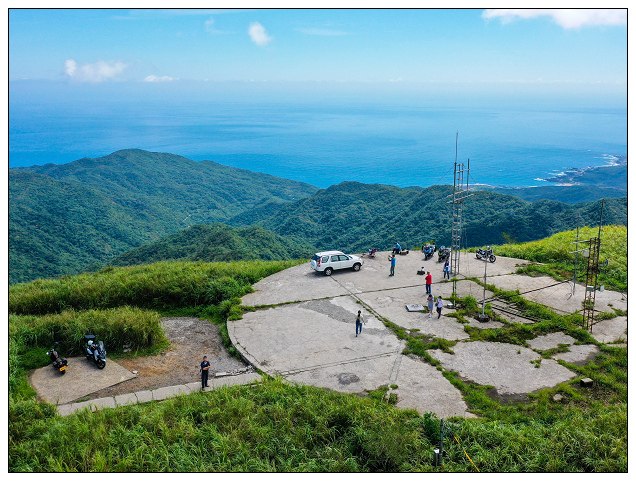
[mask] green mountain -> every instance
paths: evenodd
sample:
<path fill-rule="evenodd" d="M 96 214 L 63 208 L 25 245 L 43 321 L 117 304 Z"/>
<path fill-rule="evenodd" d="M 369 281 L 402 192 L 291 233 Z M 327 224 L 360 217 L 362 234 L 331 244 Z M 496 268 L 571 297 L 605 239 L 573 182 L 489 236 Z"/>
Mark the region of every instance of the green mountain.
<path fill-rule="evenodd" d="M 133 150 L 123 150 L 97 159 L 87 158 L 61 165 L 50 164 L 26 168 L 10 169 L 9 204 L 10 283 L 77 273 L 101 265 L 120 253 L 178 231 L 192 224 L 222 222 L 255 207 L 270 204 L 274 206 L 306 197 L 317 191 L 316 186 L 222 165 L 209 161 L 197 162 L 175 155 Z"/>
<path fill-rule="evenodd" d="M 388 249 L 395 243 L 414 249 L 429 241 L 449 245 L 452 220 L 451 186 L 437 186 L 426 188 L 400 188 L 392 186 L 362 184 L 354 182 L 346 182 L 320 191 L 310 197 L 284 205 L 271 217 L 261 220 L 257 223 L 280 235 L 302 238 L 319 249 L 338 249 L 360 253 L 368 248 Z M 574 228 L 579 221 L 581 226 L 598 224 L 601 202 L 570 205 L 555 201 L 544 200 L 531 203 L 515 197 L 486 191 L 478 191 L 466 199 L 464 205 L 464 234 L 463 245 L 474 246 L 509 241 L 529 241 L 547 237 L 557 232 Z M 604 219 L 605 224 L 626 225 L 627 197 L 605 200 Z M 244 222 L 249 222 L 249 211 L 240 218 Z"/>
<path fill-rule="evenodd" d="M 168 260 L 215 262 L 219 261 L 254 260 L 288 260 L 310 258 L 315 249 L 307 243 L 280 236 L 259 226 L 243 227 L 233 227 L 220 224 L 212 225 L 196 225 L 165 237 L 155 242 L 132 249 L 117 257 L 110 262 L 113 266 L 122 266 L 151 263 Z"/>

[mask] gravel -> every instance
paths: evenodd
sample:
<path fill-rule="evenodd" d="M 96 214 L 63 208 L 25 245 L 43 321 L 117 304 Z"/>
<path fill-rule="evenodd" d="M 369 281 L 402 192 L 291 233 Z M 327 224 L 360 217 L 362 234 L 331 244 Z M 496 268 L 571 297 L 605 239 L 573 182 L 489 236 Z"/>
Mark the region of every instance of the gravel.
<path fill-rule="evenodd" d="M 229 355 L 223 346 L 218 326 L 207 321 L 196 318 L 177 317 L 173 318 L 162 318 L 162 324 L 167 338 L 171 343 L 170 348 L 158 355 L 116 359 L 117 363 L 130 371 L 138 371 L 137 377 L 110 387 L 94 392 L 87 397 L 93 399 L 151 389 L 200 381 L 200 364 L 204 355 L 207 356 L 211 365 L 210 376 L 236 374 L 248 371 L 252 368 L 242 361 Z"/>

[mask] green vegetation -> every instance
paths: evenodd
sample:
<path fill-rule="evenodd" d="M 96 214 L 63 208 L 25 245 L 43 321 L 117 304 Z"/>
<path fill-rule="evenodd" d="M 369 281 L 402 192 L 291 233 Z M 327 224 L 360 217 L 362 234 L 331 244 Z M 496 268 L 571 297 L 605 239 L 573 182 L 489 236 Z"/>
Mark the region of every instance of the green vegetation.
<path fill-rule="evenodd" d="M 82 310 L 111 308 L 126 305 L 162 310 L 178 308 L 198 308 L 203 310 L 219 305 L 224 301 L 240 297 L 251 291 L 251 285 L 262 278 L 304 261 L 286 261 L 274 262 L 255 261 L 251 262 L 219 263 L 163 262 L 150 265 L 117 268 L 109 267 L 95 273 L 88 273 L 51 280 L 39 280 L 26 284 L 11 286 L 9 290 L 9 311 L 18 314 L 36 314 L 56 313 L 68 309 Z"/>
<path fill-rule="evenodd" d="M 150 242 L 194 224 L 224 222 L 250 209 L 268 204 L 274 206 L 312 195 L 318 188 L 303 183 L 221 165 L 210 161 L 196 162 L 179 156 L 133 149 L 120 151 L 97 159 L 86 158 L 62 165 L 51 164 L 9 170 L 9 239 L 10 283 L 25 282 L 39 278 L 49 278 L 97 269 L 113 257 L 129 249 Z"/>
<path fill-rule="evenodd" d="M 589 244 L 571 244 L 577 240 L 577 234 L 576 229 L 556 234 L 540 241 L 492 246 L 497 255 L 524 259 L 536 262 L 547 264 L 547 266 L 530 266 L 519 270 L 529 274 L 551 275 L 560 280 L 571 279 L 574 273 L 574 267 L 577 266 L 577 278 L 584 281 L 587 265 L 587 258 L 571 252 L 589 247 Z M 608 260 L 608 266 L 600 265 L 599 284 L 608 284 L 607 287 L 621 291 L 627 291 L 627 226 L 607 225 L 602 228 L 601 240 L 600 263 Z M 598 228 L 584 227 L 579 230 L 579 241 L 587 240 L 598 235 Z"/>
<path fill-rule="evenodd" d="M 391 186 L 362 184 L 354 182 L 345 182 L 320 191 L 310 197 L 281 206 L 271 217 L 259 220 L 258 224 L 280 235 L 303 239 L 321 249 L 327 247 L 352 252 L 362 252 L 369 248 L 390 249 L 396 241 L 406 248 L 419 249 L 424 242 L 434 241 L 438 244 L 450 245 L 451 210 L 448 204 L 448 196 L 453 191 L 451 186 L 436 186 L 423 189 L 414 187 L 403 189 Z M 468 246 L 491 244 L 511 236 L 520 242 L 540 239 L 576 226 L 579 213 L 582 222 L 592 225 L 599 219 L 600 202 L 572 205 L 546 200 L 530 203 L 513 196 L 479 191 L 464 202 L 464 243 Z M 605 223 L 626 224 L 627 197 L 605 200 L 604 215 Z M 249 223 L 249 211 L 243 217 L 243 222 Z"/>
<path fill-rule="evenodd" d="M 309 259 L 316 250 L 303 242 L 280 236 L 258 226 L 244 228 L 227 226 L 220 223 L 212 225 L 197 225 L 163 238 L 158 241 L 130 250 L 112 260 L 110 264 L 116 266 L 134 265 L 168 260 L 212 262 L 228 261 Z"/>
<path fill-rule="evenodd" d="M 240 314 L 239 296 L 260 278 L 295 264 L 288 262 L 215 263 L 164 263 L 138 267 L 108 268 L 101 272 L 10 287 L 9 398 L 9 471 L 14 472 L 51 472 L 278 471 L 415 471 L 476 472 L 466 452 L 481 472 L 625 472 L 627 468 L 627 349 L 601 345 L 602 356 L 584 367 L 566 365 L 583 377 L 591 377 L 596 381 L 593 390 L 577 389 L 576 380 L 529 396 L 528 403 L 503 403 L 489 395 L 487 387 L 470 385 L 451 372 L 441 371 L 463 394 L 471 410 L 482 418 L 445 420 L 452 433 L 445 440 L 446 456 L 443 467 L 432 466 L 432 450 L 439 441 L 439 421 L 435 416 L 392 407 L 399 399 L 399 386 L 378 389 L 365 398 L 270 379 L 259 385 L 239 386 L 174 398 L 158 403 L 147 403 L 58 417 L 50 404 L 38 402 L 26 379 L 27 370 L 48 364 L 44 351 L 54 339 L 74 344 L 86 329 L 107 337 L 109 352 L 117 353 L 126 342 L 143 351 L 166 342 L 158 329 L 159 312 L 187 312 L 224 321 Z M 465 329 L 472 337 L 523 344 L 528 337 L 558 329 L 589 343 L 589 335 L 578 327 L 576 317 L 553 316 L 530 326 L 506 325 L 500 332 Z M 393 325 L 399 336 L 408 340 L 408 349 L 431 363 L 427 349 L 452 350 L 453 342 L 426 338 Z M 460 310 L 467 317 L 475 308 L 474 299 L 460 299 Z M 557 402 L 552 398 L 557 392 L 564 398 Z"/>
<path fill-rule="evenodd" d="M 258 225 L 295 243 L 303 252 L 313 246 L 319 249 L 333 248 L 351 252 L 360 252 L 373 247 L 387 249 L 397 241 L 407 248 L 419 249 L 423 242 L 432 241 L 448 245 L 451 210 L 448 203 L 451 186 L 401 188 L 347 182 L 322 190 L 306 184 L 225 166 L 210 161 L 196 162 L 176 155 L 133 150 L 122 150 L 98 159 L 85 158 L 68 164 L 38 166 L 9 170 L 9 239 L 10 283 L 26 282 L 38 278 L 52 278 L 101 268 L 126 251 L 143 246 L 117 262 L 148 263 L 161 257 L 152 257 L 152 247 L 163 247 L 165 258 L 191 259 L 171 247 L 164 236 L 179 232 L 191 225 L 223 223 L 241 227 Z M 492 244 L 502 240 L 531 241 L 573 228 L 580 218 L 584 224 L 593 225 L 598 220 L 599 202 L 570 205 L 552 200 L 541 200 L 531 203 L 514 196 L 479 190 L 464 203 L 464 243 L 469 246 Z M 261 232 L 250 239 L 255 242 L 235 246 L 231 260 L 251 260 L 255 248 L 271 251 L 273 260 L 283 240 Z M 604 217 L 607 224 L 626 225 L 627 197 L 606 199 Z M 216 260 L 229 251 L 214 252 L 211 248 L 201 254 L 201 260 Z M 253 233 L 228 229 L 223 235 L 229 238 Z M 187 242 L 189 234 L 177 237 Z M 594 199 L 602 192 L 596 188 Z"/>

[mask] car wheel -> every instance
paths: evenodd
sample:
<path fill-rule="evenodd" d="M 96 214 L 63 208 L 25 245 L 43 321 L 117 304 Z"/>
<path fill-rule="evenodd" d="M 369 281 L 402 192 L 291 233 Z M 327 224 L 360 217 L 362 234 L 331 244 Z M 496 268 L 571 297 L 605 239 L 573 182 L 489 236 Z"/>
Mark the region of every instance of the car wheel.
<path fill-rule="evenodd" d="M 353 271 L 357 271 L 356 272 L 360 270 L 361 266 L 361 264 L 357 263 L 355 263 L 352 267 Z"/>
<path fill-rule="evenodd" d="M 331 276 L 333 272 L 333 269 L 331 268 L 326 268 L 324 272 L 325 275 L 327 276 Z"/>

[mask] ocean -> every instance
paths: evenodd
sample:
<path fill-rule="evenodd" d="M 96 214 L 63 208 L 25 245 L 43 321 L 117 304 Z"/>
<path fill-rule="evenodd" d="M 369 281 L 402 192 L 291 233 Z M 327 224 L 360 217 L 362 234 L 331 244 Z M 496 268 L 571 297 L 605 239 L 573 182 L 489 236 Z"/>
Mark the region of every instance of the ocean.
<path fill-rule="evenodd" d="M 9 167 L 65 163 L 85 157 L 100 157 L 121 149 L 132 148 L 177 154 L 195 160 L 211 160 L 223 164 L 305 182 L 323 188 L 345 181 L 389 184 L 402 187 L 452 184 L 457 141 L 457 160 L 466 164 L 470 161 L 469 183 L 518 187 L 549 184 L 542 180 L 569 169 L 608 165 L 615 156 L 627 154 L 627 109 L 539 106 L 488 105 L 447 107 L 435 104 L 340 102 L 246 102 L 240 101 L 180 102 L 114 101 L 69 103 L 16 101 L 9 104 Z"/>

